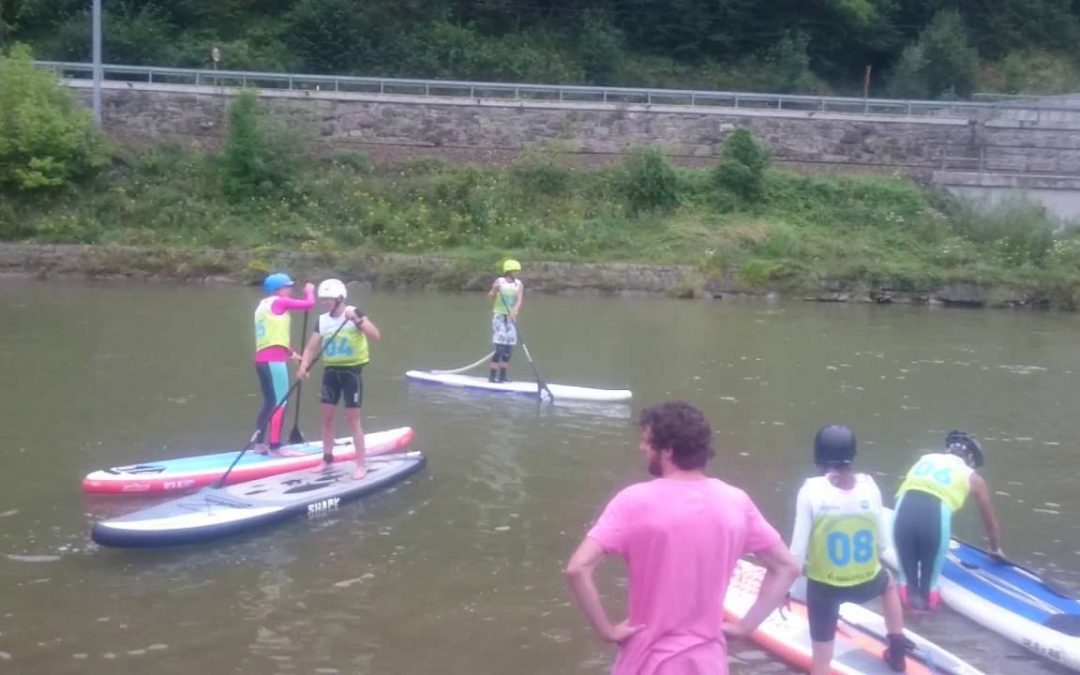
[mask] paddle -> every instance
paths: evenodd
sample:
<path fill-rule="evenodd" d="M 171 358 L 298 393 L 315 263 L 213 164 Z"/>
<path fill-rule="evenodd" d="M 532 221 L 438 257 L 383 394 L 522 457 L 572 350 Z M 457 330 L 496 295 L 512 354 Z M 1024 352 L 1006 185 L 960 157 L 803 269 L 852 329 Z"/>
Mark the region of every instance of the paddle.
<path fill-rule="evenodd" d="M 526 343 L 515 320 L 510 318 L 508 313 L 507 320 L 513 322 L 521 340 L 522 348 L 527 360 L 531 367 L 538 385 L 538 397 L 542 399 L 545 391 L 551 403 L 556 399 L 548 386 L 541 376 L 537 367 L 529 351 Z M 508 312 L 512 311 L 503 294 L 499 291 L 498 295 L 501 301 Z"/>
<path fill-rule="evenodd" d="M 959 543 L 982 553 L 998 564 L 1010 566 L 1025 574 L 1041 584 L 1056 595 L 1068 599 L 1076 599 L 1075 594 L 1070 593 L 1058 582 L 1048 579 L 1031 569 L 963 540 L 953 538 Z M 957 562 L 967 569 L 978 568 L 957 558 Z"/>
<path fill-rule="evenodd" d="M 221 477 L 212 485 L 212 489 L 219 489 L 225 486 L 227 477 L 246 452 L 254 445 L 260 434 L 264 432 L 274 413 L 285 405 L 294 392 L 298 390 L 302 380 L 298 377 L 282 398 L 272 410 L 264 423 L 258 426 L 246 445 L 242 449 Z M 326 349 L 334 340 L 348 322 L 343 320 L 328 340 L 324 340 L 322 345 L 316 354 L 309 367 L 314 366 L 320 359 Z M 339 298 L 330 313 L 332 316 L 341 302 Z"/>
<path fill-rule="evenodd" d="M 294 413 L 294 424 L 288 439 L 290 444 L 296 445 L 304 443 L 305 440 L 298 426 L 301 403 L 302 399 L 300 396 L 301 390 L 301 386 L 297 386 L 297 400 Z M 307 330 L 310 310 L 306 310 L 304 314 L 302 329 L 302 340 L 307 340 Z"/>

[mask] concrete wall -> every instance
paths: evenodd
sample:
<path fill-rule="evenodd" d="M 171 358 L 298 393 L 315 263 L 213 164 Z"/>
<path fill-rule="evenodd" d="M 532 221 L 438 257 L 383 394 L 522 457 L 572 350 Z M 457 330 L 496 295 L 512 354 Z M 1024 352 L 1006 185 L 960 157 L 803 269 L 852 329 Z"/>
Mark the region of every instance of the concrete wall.
<path fill-rule="evenodd" d="M 1004 201 L 1021 197 L 1043 205 L 1049 211 L 1065 221 L 1080 223 L 1080 178 L 1059 176 L 1033 176 L 963 172 L 936 172 L 933 177 L 934 183 L 946 189 L 951 193 L 964 198 L 981 207 L 990 208 Z"/>
<path fill-rule="evenodd" d="M 766 144 L 777 160 L 814 166 L 892 170 L 925 175 L 942 168 L 1080 175 L 1080 126 L 1063 123 L 1043 124 L 1004 119 L 979 120 L 960 117 L 904 117 L 857 114 L 651 105 L 458 99 L 309 91 L 263 90 L 260 96 L 295 127 L 311 129 L 313 137 L 332 150 L 365 149 L 378 159 L 432 153 L 466 160 L 507 161 L 531 144 L 554 142 L 585 158 L 606 159 L 639 145 L 659 146 L 686 163 L 711 163 L 718 157 L 725 137 L 736 128 L 747 128 Z M 115 138 L 128 143 L 148 143 L 166 140 L 211 147 L 224 139 L 226 105 L 235 90 L 183 85 L 107 82 L 103 97 L 105 127 Z M 88 81 L 69 81 L 88 104 L 90 95 Z"/>

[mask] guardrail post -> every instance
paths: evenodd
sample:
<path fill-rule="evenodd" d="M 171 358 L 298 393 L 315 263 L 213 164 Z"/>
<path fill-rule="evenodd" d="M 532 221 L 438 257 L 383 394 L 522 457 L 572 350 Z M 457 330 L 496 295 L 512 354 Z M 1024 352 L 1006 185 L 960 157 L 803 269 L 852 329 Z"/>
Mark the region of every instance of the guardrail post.
<path fill-rule="evenodd" d="M 385 82 L 384 80 L 380 80 L 379 85 L 379 91 L 380 95 L 384 94 L 385 92 Z"/>
<path fill-rule="evenodd" d="M 197 86 L 201 86 L 201 73 L 197 71 L 195 75 L 195 85 Z"/>
<path fill-rule="evenodd" d="M 293 90 L 293 79 L 292 75 L 289 75 L 288 80 L 288 88 L 290 91 Z"/>
<path fill-rule="evenodd" d="M 339 91 L 339 80 L 336 76 L 334 79 L 334 91 L 337 92 Z"/>
<path fill-rule="evenodd" d="M 691 94 L 691 101 L 690 105 L 693 107 L 696 106 L 696 96 L 695 94 Z"/>
<path fill-rule="evenodd" d="M 647 92 L 647 105 L 652 105 L 651 90 Z"/>
<path fill-rule="evenodd" d="M 425 96 L 428 97 L 430 96 L 430 83 L 425 82 Z"/>
<path fill-rule="evenodd" d="M 514 100 L 520 100 L 520 94 L 519 87 L 515 86 L 514 89 Z"/>
<path fill-rule="evenodd" d="M 782 110 L 783 99 L 778 97 L 777 100 L 777 110 Z"/>
<path fill-rule="evenodd" d="M 734 106 L 735 108 L 739 108 L 739 98 L 737 94 L 734 98 Z"/>
<path fill-rule="evenodd" d="M 603 92 L 603 97 L 602 101 L 606 104 L 608 101 L 608 93 L 606 89 Z"/>

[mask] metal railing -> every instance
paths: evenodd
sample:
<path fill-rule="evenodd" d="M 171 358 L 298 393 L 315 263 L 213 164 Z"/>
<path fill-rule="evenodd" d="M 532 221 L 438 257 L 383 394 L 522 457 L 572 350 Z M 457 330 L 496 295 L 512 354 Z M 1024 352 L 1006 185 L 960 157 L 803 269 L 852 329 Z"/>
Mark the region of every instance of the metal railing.
<path fill-rule="evenodd" d="M 933 101 L 690 90 L 579 86 L 317 75 L 116 65 L 103 66 L 105 80 L 224 87 L 251 87 L 297 91 L 323 91 L 481 100 L 539 101 L 679 106 L 694 108 L 734 108 L 738 109 L 933 117 L 990 118 L 1009 110 L 1036 120 L 1045 112 L 1078 113 L 1075 107 L 960 101 Z M 69 79 L 88 79 L 92 77 L 92 65 L 88 63 L 40 61 L 36 64 Z"/>

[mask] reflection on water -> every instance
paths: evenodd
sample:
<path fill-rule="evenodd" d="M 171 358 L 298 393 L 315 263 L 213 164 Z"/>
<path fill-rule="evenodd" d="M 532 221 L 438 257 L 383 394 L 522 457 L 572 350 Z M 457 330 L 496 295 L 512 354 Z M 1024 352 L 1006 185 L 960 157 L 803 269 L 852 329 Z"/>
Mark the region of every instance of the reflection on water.
<path fill-rule="evenodd" d="M 1080 317 L 1061 314 L 944 311 L 926 308 L 702 303 L 531 297 L 522 316 L 533 356 L 550 381 L 634 389 L 633 405 L 566 402 L 543 406 L 528 399 L 405 383 L 405 370 L 467 363 L 488 349 L 486 306 L 479 296 L 390 294 L 359 298 L 384 331 L 365 375 L 365 425 L 370 431 L 411 424 L 429 461 L 426 471 L 389 492 L 312 521 L 300 521 L 212 545 L 144 552 L 101 550 L 88 541 L 90 522 L 156 501 L 83 496 L 78 482 L 90 469 L 244 445 L 259 404 L 250 354 L 250 313 L 258 296 L 251 289 L 12 282 L 0 284 L 0 367 L 11 385 L 0 389 L 5 440 L 0 488 L 0 667 L 5 673 L 224 672 L 247 673 L 604 673 L 610 668 L 612 650 L 592 640 L 559 574 L 567 556 L 614 490 L 645 477 L 632 422 L 639 407 L 667 397 L 688 398 L 704 408 L 715 426 L 717 455 L 711 471 L 749 491 L 772 521 L 787 534 L 797 487 L 809 473 L 810 437 L 829 420 L 851 424 L 860 438 L 859 465 L 876 476 L 886 495 L 922 450 L 937 445 L 946 429 L 968 427 L 985 441 L 988 477 L 1003 522 L 1006 551 L 1080 590 L 1078 418 L 1073 411 L 1080 352 L 1074 338 Z M 954 614 L 912 618 L 914 627 L 990 672 L 1041 673 L 1052 668 Z M 732 644 L 732 671 L 747 674 L 788 671 L 751 643 Z M 620 607 L 624 590 L 620 566 L 613 563 L 601 577 L 611 608 Z M 302 425 L 310 439 L 318 436 L 316 386 L 303 393 Z M 979 540 L 978 516 L 969 508 L 956 519 L 959 534 Z M 528 371 L 526 362 L 515 353 L 515 378 Z"/>

